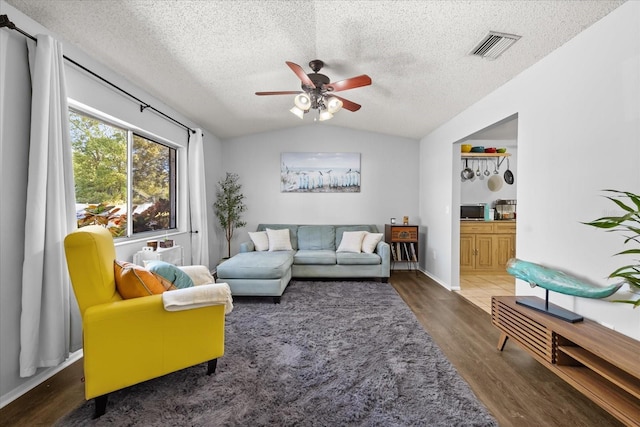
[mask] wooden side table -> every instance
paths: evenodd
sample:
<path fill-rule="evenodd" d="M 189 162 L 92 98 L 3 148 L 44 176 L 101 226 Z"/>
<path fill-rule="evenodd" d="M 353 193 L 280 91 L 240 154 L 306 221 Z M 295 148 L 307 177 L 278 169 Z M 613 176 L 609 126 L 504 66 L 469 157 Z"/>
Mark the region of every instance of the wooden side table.
<path fill-rule="evenodd" d="M 385 224 L 385 241 L 390 245 L 391 253 L 392 271 L 396 262 L 406 263 L 410 270 L 415 270 L 417 275 L 418 270 L 419 248 L 418 242 L 419 230 L 417 225 L 405 225 Z"/>
<path fill-rule="evenodd" d="M 142 250 L 133 255 L 133 263 L 139 265 L 144 266 L 144 260 L 161 260 L 175 265 L 182 266 L 184 261 L 183 247 L 178 245 L 170 248 L 159 248 L 154 251 Z"/>

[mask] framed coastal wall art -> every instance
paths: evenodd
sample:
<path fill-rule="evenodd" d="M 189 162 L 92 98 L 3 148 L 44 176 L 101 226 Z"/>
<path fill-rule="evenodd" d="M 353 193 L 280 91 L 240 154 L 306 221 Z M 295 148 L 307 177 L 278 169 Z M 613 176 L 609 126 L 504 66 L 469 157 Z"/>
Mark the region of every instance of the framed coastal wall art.
<path fill-rule="evenodd" d="M 281 172 L 280 176 L 281 186 L 281 192 L 292 193 L 353 193 L 360 192 L 361 176 L 360 169 L 361 165 L 360 158 L 360 153 L 288 152 L 281 154 Z"/>

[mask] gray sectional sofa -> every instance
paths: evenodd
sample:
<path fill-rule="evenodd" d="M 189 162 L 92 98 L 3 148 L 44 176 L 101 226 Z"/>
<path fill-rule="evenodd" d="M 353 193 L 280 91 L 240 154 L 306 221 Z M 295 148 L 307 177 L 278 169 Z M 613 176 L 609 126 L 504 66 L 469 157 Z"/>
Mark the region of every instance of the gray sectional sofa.
<path fill-rule="evenodd" d="M 377 225 L 308 225 L 286 224 L 260 224 L 257 228 L 257 232 L 289 229 L 290 250 L 266 250 L 256 251 L 253 241 L 242 242 L 240 246 L 240 253 L 225 261 L 217 267 L 217 281 L 228 283 L 234 296 L 271 296 L 277 302 L 292 278 L 376 278 L 386 282 L 390 274 L 390 247 L 382 238 L 377 244 L 369 246 L 369 250 L 375 248 L 372 253 L 350 251 L 346 252 L 341 245 L 344 232 L 352 232 L 347 235 L 348 240 L 358 231 L 363 231 L 368 238 L 380 237 Z M 252 233 L 252 239 L 260 233 Z"/>

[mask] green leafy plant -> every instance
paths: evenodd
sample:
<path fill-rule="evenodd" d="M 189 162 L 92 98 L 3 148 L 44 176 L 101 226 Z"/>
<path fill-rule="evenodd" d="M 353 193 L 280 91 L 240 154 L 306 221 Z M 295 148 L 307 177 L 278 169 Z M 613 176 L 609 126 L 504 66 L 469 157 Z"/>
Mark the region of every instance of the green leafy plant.
<path fill-rule="evenodd" d="M 172 228 L 170 213 L 171 211 L 171 205 L 168 199 L 161 198 L 142 212 L 133 215 L 133 229 L 134 233 L 147 231 L 160 230 L 167 230 Z"/>
<path fill-rule="evenodd" d="M 231 257 L 231 250 L 230 243 L 236 228 L 240 228 L 245 226 L 246 222 L 241 219 L 242 212 L 246 210 L 244 202 L 244 196 L 241 191 L 242 187 L 238 182 L 239 178 L 237 174 L 227 172 L 226 177 L 217 183 L 216 200 L 214 204 L 215 214 L 221 227 L 225 230 L 225 235 L 227 242 L 228 253 L 227 256 Z"/>
<path fill-rule="evenodd" d="M 584 224 L 603 229 L 609 232 L 619 232 L 624 233 L 624 244 L 630 244 L 640 245 L 640 196 L 630 192 L 607 189 L 609 190 L 602 190 L 612 194 L 611 196 L 604 196 L 623 210 L 625 214 L 618 216 L 605 216 Z M 636 292 L 640 291 L 640 259 L 636 258 L 635 263 L 623 266 L 617 269 L 609 275 L 609 278 L 618 278 L 622 279 L 630 285 Z M 625 255 L 640 256 L 640 247 L 627 249 L 617 253 L 614 255 Z M 636 300 L 615 300 L 619 302 L 633 304 L 634 308 L 640 306 L 640 298 Z"/>
<path fill-rule="evenodd" d="M 100 225 L 108 229 L 111 233 L 113 237 L 120 237 L 125 234 L 127 225 L 127 217 L 126 213 L 122 214 L 118 214 L 120 208 L 105 203 L 101 203 L 97 205 L 89 205 L 85 207 L 81 217 L 77 219 L 78 228 L 90 225 Z"/>

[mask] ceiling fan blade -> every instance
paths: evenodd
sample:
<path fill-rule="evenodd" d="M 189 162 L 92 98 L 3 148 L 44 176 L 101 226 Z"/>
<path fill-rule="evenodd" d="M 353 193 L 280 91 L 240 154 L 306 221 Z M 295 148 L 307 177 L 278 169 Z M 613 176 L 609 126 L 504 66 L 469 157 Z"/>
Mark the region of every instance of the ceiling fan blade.
<path fill-rule="evenodd" d="M 302 82 L 303 84 L 312 88 L 316 87 L 314 83 L 313 82 L 304 71 L 301 66 L 292 62 L 286 61 L 286 63 L 294 72 Z"/>
<path fill-rule="evenodd" d="M 372 81 L 368 75 L 364 74 L 359 76 L 328 84 L 327 86 L 329 90 L 336 91 L 342 91 L 355 88 L 364 86 L 371 85 Z"/>
<path fill-rule="evenodd" d="M 331 96 L 335 97 L 339 99 L 343 102 L 343 108 L 353 112 L 358 111 L 361 107 L 361 105 L 338 96 L 332 94 Z"/>
<path fill-rule="evenodd" d="M 283 95 L 296 94 L 303 93 L 300 91 L 272 91 L 270 92 L 255 92 L 255 94 L 259 96 L 270 95 Z"/>

